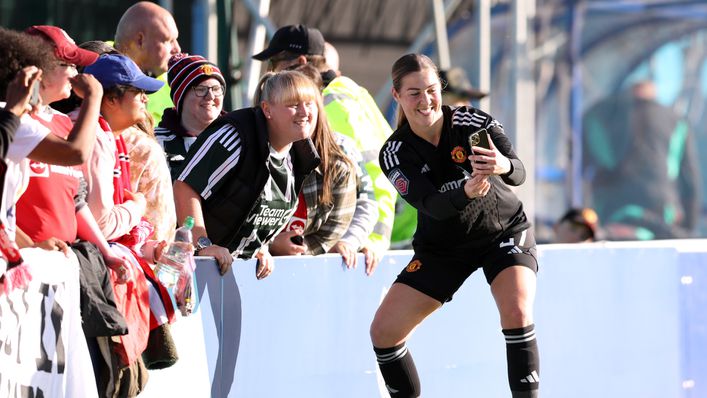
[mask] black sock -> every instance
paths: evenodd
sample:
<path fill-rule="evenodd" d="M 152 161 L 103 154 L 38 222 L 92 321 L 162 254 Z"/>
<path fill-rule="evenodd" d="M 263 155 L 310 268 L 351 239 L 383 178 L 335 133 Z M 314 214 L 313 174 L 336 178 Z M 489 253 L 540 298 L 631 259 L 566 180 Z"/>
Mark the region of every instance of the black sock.
<path fill-rule="evenodd" d="M 397 346 L 389 348 L 380 348 L 374 347 L 378 363 L 387 388 L 390 393 L 391 398 L 414 398 L 419 397 L 421 389 L 419 379 L 415 365 L 411 355 L 404 342 Z"/>
<path fill-rule="evenodd" d="M 535 336 L 534 324 L 522 328 L 502 330 L 506 341 L 508 376 L 511 391 L 514 398 L 537 397 L 539 385 L 539 356 L 537 342 Z"/>

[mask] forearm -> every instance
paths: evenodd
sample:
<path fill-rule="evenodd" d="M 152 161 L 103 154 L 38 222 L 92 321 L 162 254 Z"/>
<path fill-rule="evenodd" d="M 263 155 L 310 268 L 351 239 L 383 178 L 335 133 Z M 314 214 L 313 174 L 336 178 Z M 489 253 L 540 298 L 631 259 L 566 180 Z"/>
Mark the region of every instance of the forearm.
<path fill-rule="evenodd" d="M 510 158 L 511 166 L 511 171 L 507 174 L 500 176 L 506 184 L 513 186 L 518 186 L 522 184 L 525 180 L 526 174 L 523 163 L 518 159 Z"/>
<path fill-rule="evenodd" d="M 34 247 L 35 243 L 19 226 L 16 226 L 16 232 L 15 241 L 17 244 L 19 248 L 23 248 Z"/>
<path fill-rule="evenodd" d="M 367 242 L 368 237 L 373 231 L 375 225 L 378 219 L 378 207 L 376 201 L 360 197 L 357 201 L 356 209 L 347 231 L 340 240 L 354 247 L 358 250 Z"/>
<path fill-rule="evenodd" d="M 420 211 L 432 217 L 437 220 L 444 220 L 458 215 L 471 200 L 466 194 L 463 187 L 450 190 L 443 193 L 435 193 L 424 196 L 417 201 L 410 201 L 409 203 Z"/>
<path fill-rule="evenodd" d="M 117 239 L 126 234 L 139 223 L 141 218 L 144 213 L 144 204 L 133 201 L 127 201 L 120 205 L 114 205 L 109 207 L 104 205 L 96 205 L 96 203 L 89 200 L 89 206 L 97 224 L 102 234 L 106 240 L 111 241 Z"/>
<path fill-rule="evenodd" d="M 81 239 L 95 244 L 103 256 L 106 256 L 110 251 L 108 242 L 102 233 L 101 230 L 92 214 L 87 206 L 83 206 L 76 214 L 77 224 L 77 236 Z"/>
<path fill-rule="evenodd" d="M 74 122 L 74 126 L 67 137 L 66 141 L 72 145 L 74 149 L 80 152 L 84 158 L 88 158 L 89 154 L 92 152 L 95 141 L 95 132 L 96 126 L 100 113 L 100 108 L 102 96 L 95 93 L 90 93 L 82 102 L 77 118 Z"/>
<path fill-rule="evenodd" d="M 192 229 L 193 243 L 196 245 L 198 238 L 203 236 L 207 236 L 201 205 L 201 197 L 192 187 L 182 181 L 178 180 L 174 182 L 173 189 L 178 225 L 188 216 L 194 217 L 194 225 Z"/>

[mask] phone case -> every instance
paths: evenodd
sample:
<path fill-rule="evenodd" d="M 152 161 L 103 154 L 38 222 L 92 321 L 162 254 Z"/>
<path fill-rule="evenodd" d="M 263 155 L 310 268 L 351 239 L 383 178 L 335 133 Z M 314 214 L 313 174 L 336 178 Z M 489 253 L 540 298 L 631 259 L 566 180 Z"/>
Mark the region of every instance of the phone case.
<path fill-rule="evenodd" d="M 490 146 L 488 140 L 488 135 L 486 129 L 482 129 L 472 133 L 469 137 L 469 146 L 471 147 L 475 146 L 490 149 Z"/>
<path fill-rule="evenodd" d="M 35 106 L 33 105 L 38 105 L 40 101 L 40 96 L 39 91 L 40 85 L 39 81 L 35 81 L 31 89 L 31 95 L 29 100 L 29 104 Z"/>

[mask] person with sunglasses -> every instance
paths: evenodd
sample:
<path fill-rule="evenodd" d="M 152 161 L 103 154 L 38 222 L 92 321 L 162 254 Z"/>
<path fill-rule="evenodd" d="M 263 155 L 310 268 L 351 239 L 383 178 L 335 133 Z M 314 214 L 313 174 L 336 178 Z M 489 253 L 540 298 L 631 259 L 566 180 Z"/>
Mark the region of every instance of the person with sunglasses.
<path fill-rule="evenodd" d="M 226 82 L 218 67 L 201 56 L 181 53 L 171 57 L 169 61 L 168 80 L 171 89 L 170 94 L 175 106 L 164 111 L 161 121 L 155 130 L 155 135 L 165 151 L 173 182 L 177 178 L 189 148 L 193 144 L 200 133 L 219 116 L 223 114 L 223 99 L 225 91 Z"/>

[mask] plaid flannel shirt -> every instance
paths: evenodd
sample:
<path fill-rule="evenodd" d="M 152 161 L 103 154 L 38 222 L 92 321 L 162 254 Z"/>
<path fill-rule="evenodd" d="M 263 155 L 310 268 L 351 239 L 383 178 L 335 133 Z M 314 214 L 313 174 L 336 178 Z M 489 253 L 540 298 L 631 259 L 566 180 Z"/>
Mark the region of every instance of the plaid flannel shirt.
<path fill-rule="evenodd" d="M 327 253 L 332 246 L 337 243 L 348 229 L 356 207 L 357 193 L 355 170 L 349 169 L 345 163 L 337 160 L 334 172 L 339 177 L 335 179 L 332 189 L 332 206 L 318 205 L 318 196 L 322 188 L 323 176 L 319 168 L 310 174 L 303 183 L 302 191 L 307 208 L 307 221 L 304 233 L 304 240 L 308 249 L 306 254 L 315 255 Z"/>

